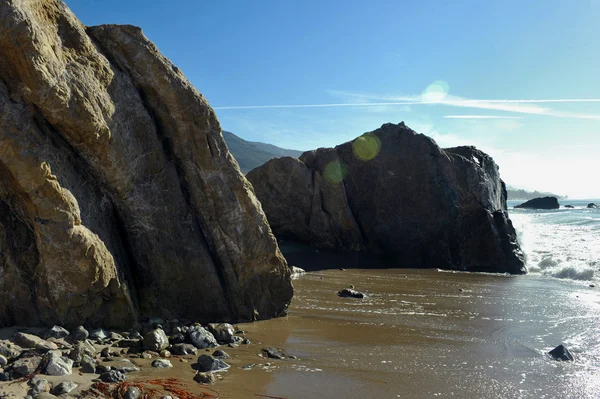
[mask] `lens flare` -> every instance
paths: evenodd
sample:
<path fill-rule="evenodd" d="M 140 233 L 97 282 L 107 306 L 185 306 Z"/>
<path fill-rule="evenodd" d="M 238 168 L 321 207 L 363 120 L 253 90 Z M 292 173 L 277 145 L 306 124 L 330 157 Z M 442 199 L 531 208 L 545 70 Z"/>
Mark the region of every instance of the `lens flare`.
<path fill-rule="evenodd" d="M 341 182 L 345 176 L 347 171 L 346 167 L 338 160 L 333 160 L 326 165 L 323 172 L 323 176 L 328 183 L 336 184 Z"/>
<path fill-rule="evenodd" d="M 378 155 L 381 148 L 381 143 L 380 139 L 376 136 L 372 134 L 364 134 L 355 140 L 352 145 L 354 156 L 363 161 L 368 161 L 374 158 Z"/>
<path fill-rule="evenodd" d="M 449 86 L 447 82 L 440 80 L 438 80 L 429 85 L 423 92 L 421 96 L 423 101 L 430 102 L 434 102 L 443 101 L 449 93 Z"/>

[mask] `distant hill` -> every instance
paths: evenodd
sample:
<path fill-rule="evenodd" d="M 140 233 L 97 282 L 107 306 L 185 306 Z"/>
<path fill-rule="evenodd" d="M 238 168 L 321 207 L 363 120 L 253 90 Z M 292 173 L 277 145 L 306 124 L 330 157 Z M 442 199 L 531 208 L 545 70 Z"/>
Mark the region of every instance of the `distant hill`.
<path fill-rule="evenodd" d="M 247 141 L 228 131 L 223 131 L 224 138 L 231 152 L 236 159 L 242 172 L 246 173 L 255 168 L 262 165 L 271 159 L 286 156 L 299 157 L 304 151 L 284 149 L 267 143 Z"/>
<path fill-rule="evenodd" d="M 507 186 L 507 194 L 508 200 L 528 200 L 540 197 L 544 197 L 548 196 L 555 197 L 559 199 L 566 199 L 567 197 L 551 193 L 534 191 L 532 192 L 521 189 L 517 189 L 513 187 Z"/>

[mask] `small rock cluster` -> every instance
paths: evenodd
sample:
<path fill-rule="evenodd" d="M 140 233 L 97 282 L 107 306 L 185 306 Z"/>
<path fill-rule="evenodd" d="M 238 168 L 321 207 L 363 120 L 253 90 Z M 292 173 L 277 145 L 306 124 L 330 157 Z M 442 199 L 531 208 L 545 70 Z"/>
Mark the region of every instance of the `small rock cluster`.
<path fill-rule="evenodd" d="M 80 325 L 71 332 L 60 326 L 55 326 L 43 333 L 32 333 L 33 329 L 17 332 L 10 340 L 0 340 L 0 381 L 28 380 L 29 391 L 26 399 L 45 399 L 68 395 L 79 386 L 68 378 L 53 386 L 43 375 L 68 377 L 74 373 L 98 375 L 92 381 L 108 383 L 118 383 L 126 381 L 127 375 L 141 370 L 134 358 L 154 359 L 150 365 L 158 369 L 174 367 L 169 358 L 173 356 L 195 355 L 198 350 L 213 348 L 224 345 L 234 348 L 242 344 L 251 344 L 242 331 L 236 331 L 232 325 L 227 323 L 213 323 L 204 326 L 198 323 L 184 323 L 177 320 L 165 321 L 157 319 L 150 319 L 127 332 L 116 332 L 98 328 L 89 330 Z M 230 366 L 224 361 L 230 357 L 224 350 L 216 349 L 212 355 L 202 354 L 192 368 L 198 371 L 194 380 L 205 385 L 215 381 L 214 373 L 226 371 Z M 131 397 L 139 397 L 133 391 Z"/>

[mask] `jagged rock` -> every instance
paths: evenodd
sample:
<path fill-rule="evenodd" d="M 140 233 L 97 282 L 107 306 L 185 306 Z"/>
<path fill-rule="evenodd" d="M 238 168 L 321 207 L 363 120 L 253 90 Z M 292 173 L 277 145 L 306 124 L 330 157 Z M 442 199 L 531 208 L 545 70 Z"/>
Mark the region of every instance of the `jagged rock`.
<path fill-rule="evenodd" d="M 219 344 L 226 344 L 232 342 L 232 338 L 235 333 L 235 331 L 232 325 L 228 323 L 211 323 L 207 326 L 209 332 L 213 335 Z"/>
<path fill-rule="evenodd" d="M 92 357 L 96 356 L 96 349 L 89 341 L 85 340 L 77 343 L 74 347 L 69 353 L 68 357 L 76 363 L 80 363 L 85 355 Z"/>
<path fill-rule="evenodd" d="M 58 396 L 70 393 L 72 391 L 77 388 L 78 384 L 72 381 L 68 380 L 64 380 L 55 386 L 51 391 L 51 393 Z"/>
<path fill-rule="evenodd" d="M 534 209 L 545 209 L 549 210 L 554 209 L 559 209 L 560 206 L 556 197 L 547 196 L 547 197 L 534 198 L 519 205 L 516 205 L 515 208 Z"/>
<path fill-rule="evenodd" d="M 275 348 L 263 348 L 262 351 L 263 355 L 267 357 L 267 358 L 278 359 L 283 360 L 281 359 L 286 359 L 287 357 L 284 353 L 284 352 L 279 349 Z"/>
<path fill-rule="evenodd" d="M 252 184 L 275 234 L 278 239 L 300 241 L 316 247 L 349 252 L 374 254 L 392 265 L 475 271 L 525 273 L 524 258 L 506 208 L 506 188 L 500 178 L 498 168 L 491 157 L 473 147 L 439 148 L 432 138 L 414 132 L 403 124 L 387 124 L 338 147 L 305 152 L 299 159 L 287 157 L 272 160 L 248 173 L 247 177 Z"/>
<path fill-rule="evenodd" d="M 36 371 L 40 365 L 42 361 L 42 356 L 30 356 L 28 357 L 23 357 L 18 359 L 11 364 L 10 369 L 15 375 L 20 377 L 29 375 Z"/>
<path fill-rule="evenodd" d="M 549 354 L 553 359 L 563 361 L 572 361 L 574 360 L 574 356 L 572 354 L 566 347 L 561 344 L 549 352 Z"/>
<path fill-rule="evenodd" d="M 197 327 L 194 331 L 190 332 L 189 337 L 190 340 L 194 346 L 200 349 L 211 348 L 217 347 L 218 344 L 215 338 L 209 331 L 202 327 Z"/>
<path fill-rule="evenodd" d="M 168 360 L 164 359 L 157 359 L 152 362 L 151 366 L 157 368 L 169 368 L 173 367 L 172 363 Z"/>
<path fill-rule="evenodd" d="M 109 371 L 101 374 L 100 377 L 101 381 L 109 383 L 116 383 L 125 381 L 126 377 L 125 374 L 117 370 L 111 370 Z"/>
<path fill-rule="evenodd" d="M 598 208 L 598 205 L 594 203 L 589 203 L 587 206 L 587 208 L 592 209 Z"/>
<path fill-rule="evenodd" d="M 160 328 L 158 328 L 152 331 L 151 331 L 144 336 L 143 342 L 143 346 L 147 349 L 154 351 L 159 352 L 169 346 L 169 340 L 165 332 Z"/>
<path fill-rule="evenodd" d="M 44 360 L 46 363 L 44 373 L 48 375 L 54 376 L 58 376 L 71 375 L 72 371 L 73 360 L 62 356 L 56 352 L 50 352 L 45 356 Z"/>
<path fill-rule="evenodd" d="M 46 339 L 51 338 L 58 338 L 58 339 L 67 337 L 70 334 L 69 331 L 64 328 L 60 326 L 55 325 L 44 334 L 44 338 Z"/>
<path fill-rule="evenodd" d="M 365 298 L 365 294 L 363 293 L 350 288 L 344 288 L 338 292 L 338 296 L 343 297 L 358 298 L 360 299 Z"/>
<path fill-rule="evenodd" d="M 109 333 L 107 330 L 100 328 L 96 329 L 94 329 L 89 332 L 89 339 L 92 340 L 101 341 L 106 339 L 109 337 Z"/>
<path fill-rule="evenodd" d="M 214 372 L 225 371 L 231 367 L 221 359 L 216 359 L 208 355 L 200 355 L 194 368 L 200 372 Z"/>
<path fill-rule="evenodd" d="M 180 343 L 181 344 L 176 344 L 171 346 L 170 350 L 173 355 L 182 356 L 186 355 L 195 354 L 197 353 L 197 349 L 195 346 L 190 344 Z"/>
<path fill-rule="evenodd" d="M 293 293 L 287 264 L 280 252 L 252 188 L 228 150 L 214 111 L 178 68 L 165 58 L 137 27 L 126 25 L 84 26 L 60 0 L 0 1 L 0 190 L 0 304 L 0 326 L 16 324 L 75 327 L 83 323 L 111 328 L 133 325 L 139 314 L 154 314 L 167 320 L 177 315 L 203 322 L 219 320 L 248 321 L 284 315 Z"/>

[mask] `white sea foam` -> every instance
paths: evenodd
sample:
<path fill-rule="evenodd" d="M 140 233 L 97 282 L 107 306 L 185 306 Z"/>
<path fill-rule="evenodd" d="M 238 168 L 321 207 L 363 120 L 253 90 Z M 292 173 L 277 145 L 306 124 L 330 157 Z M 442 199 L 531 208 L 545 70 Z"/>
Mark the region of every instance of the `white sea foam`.
<path fill-rule="evenodd" d="M 562 209 L 553 211 L 509 210 L 511 219 L 519 236 L 521 244 L 526 256 L 528 272 L 535 274 L 541 274 L 557 278 L 581 281 L 587 281 L 600 279 L 600 209 L 588 209 L 581 205 L 573 209 Z"/>

